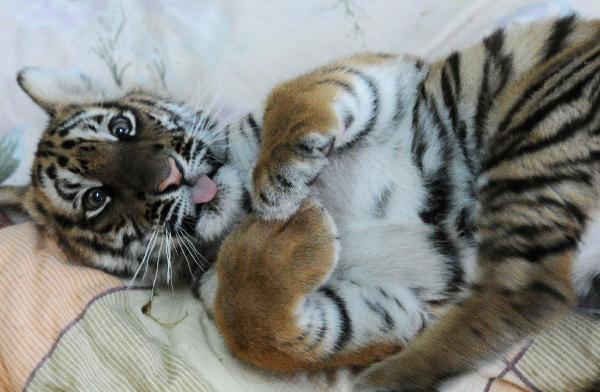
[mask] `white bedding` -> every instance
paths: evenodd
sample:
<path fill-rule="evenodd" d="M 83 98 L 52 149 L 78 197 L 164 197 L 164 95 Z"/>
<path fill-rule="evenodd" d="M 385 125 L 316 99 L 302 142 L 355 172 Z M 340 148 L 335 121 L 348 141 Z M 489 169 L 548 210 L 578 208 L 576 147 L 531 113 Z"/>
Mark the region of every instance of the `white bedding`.
<path fill-rule="evenodd" d="M 46 118 L 19 89 L 15 79 L 18 69 L 30 65 L 80 70 L 101 81 L 109 88 L 127 89 L 135 86 L 158 91 L 199 104 L 217 96 L 218 104 L 235 111 L 254 107 L 267 93 L 273 84 L 339 56 L 361 51 L 407 52 L 432 58 L 475 41 L 497 27 L 514 22 L 525 22 L 575 11 L 587 17 L 600 16 L 600 3 L 596 0 L 322 0 L 279 0 L 275 1 L 241 0 L 0 0 L 0 134 L 10 133 L 21 142 L 18 151 L 21 167 L 9 181 L 16 183 L 26 182 L 35 143 Z"/>

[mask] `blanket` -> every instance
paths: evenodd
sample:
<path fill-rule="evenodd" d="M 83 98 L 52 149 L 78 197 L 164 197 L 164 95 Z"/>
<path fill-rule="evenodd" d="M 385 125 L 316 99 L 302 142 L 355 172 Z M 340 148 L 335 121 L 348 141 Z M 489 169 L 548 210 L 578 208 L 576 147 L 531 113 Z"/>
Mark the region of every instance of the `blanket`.
<path fill-rule="evenodd" d="M 349 391 L 353 376 L 350 370 L 344 369 L 326 374 L 277 375 L 250 367 L 234 358 L 228 351 L 212 320 L 188 288 L 161 289 L 154 293 L 148 288 L 135 286 L 103 272 L 71 263 L 60 250 L 54 240 L 36 229 L 35 224 L 25 223 L 0 230 L 0 348 L 0 390 L 59 391 L 200 391 L 204 392 Z M 571 392 L 579 383 L 583 385 L 600 371 L 600 321 L 583 315 L 572 314 L 550 330 L 517 348 L 514 354 L 456 382 L 446 388 L 446 392 L 523 391 Z"/>

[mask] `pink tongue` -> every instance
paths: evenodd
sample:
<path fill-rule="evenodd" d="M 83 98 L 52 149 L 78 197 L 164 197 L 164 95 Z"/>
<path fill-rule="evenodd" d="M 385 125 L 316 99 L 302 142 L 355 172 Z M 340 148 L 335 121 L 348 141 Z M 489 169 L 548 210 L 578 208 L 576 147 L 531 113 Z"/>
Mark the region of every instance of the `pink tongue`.
<path fill-rule="evenodd" d="M 209 176 L 204 175 L 198 179 L 192 190 L 192 202 L 195 204 L 201 204 L 206 203 L 212 200 L 215 196 L 217 192 L 217 187 L 213 180 L 208 177 Z"/>

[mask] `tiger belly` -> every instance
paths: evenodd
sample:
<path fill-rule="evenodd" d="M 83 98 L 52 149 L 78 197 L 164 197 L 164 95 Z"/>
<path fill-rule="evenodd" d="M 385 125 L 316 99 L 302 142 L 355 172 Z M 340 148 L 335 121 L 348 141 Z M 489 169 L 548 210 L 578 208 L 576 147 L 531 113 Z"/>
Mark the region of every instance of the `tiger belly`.
<path fill-rule="evenodd" d="M 365 148 L 356 153 L 335 157 L 321 174 L 314 186 L 315 194 L 331 214 L 338 228 L 341 240 L 340 260 L 336 272 L 341 279 L 345 275 L 359 276 L 373 286 L 392 284 L 401 286 L 411 291 L 421 302 L 448 300 L 447 288 L 449 277 L 447 258 L 436 249 L 431 225 L 424 223 L 419 214 L 425 204 L 427 193 L 423 185 L 423 180 L 408 154 L 389 147 L 391 143 L 378 147 Z M 472 248 L 463 247 L 460 267 L 464 272 L 465 284 L 474 278 L 475 260 Z"/>

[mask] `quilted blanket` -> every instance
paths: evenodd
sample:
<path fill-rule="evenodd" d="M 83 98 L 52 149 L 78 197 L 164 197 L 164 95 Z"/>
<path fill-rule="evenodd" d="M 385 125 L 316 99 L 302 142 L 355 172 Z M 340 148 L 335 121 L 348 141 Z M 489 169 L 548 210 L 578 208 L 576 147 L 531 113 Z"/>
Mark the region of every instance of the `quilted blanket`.
<path fill-rule="evenodd" d="M 24 390 L 33 391 L 189 391 L 221 392 L 244 391 L 252 392 L 299 391 L 349 391 L 353 375 L 348 369 L 327 374 L 275 375 L 249 367 L 231 356 L 202 304 L 193 297 L 188 288 L 164 289 L 154 293 L 148 288 L 134 286 L 102 272 L 71 263 L 58 248 L 54 240 L 36 229 L 33 224 L 27 223 L 0 229 L 0 387 L 2 391 Z M 450 392 L 519 391 L 569 391 L 600 373 L 600 321 L 585 316 L 573 314 L 550 330 L 519 347 L 513 355 L 457 382 L 445 390 Z"/>

